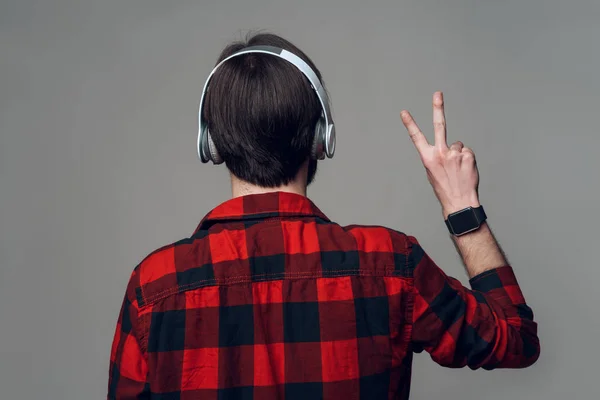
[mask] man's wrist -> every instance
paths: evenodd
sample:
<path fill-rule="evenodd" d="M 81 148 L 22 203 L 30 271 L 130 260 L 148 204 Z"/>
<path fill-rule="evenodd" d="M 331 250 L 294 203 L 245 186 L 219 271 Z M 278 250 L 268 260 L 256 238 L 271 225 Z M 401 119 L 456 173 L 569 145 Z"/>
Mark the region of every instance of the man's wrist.
<path fill-rule="evenodd" d="M 469 207 L 476 208 L 480 207 L 480 202 L 477 196 L 471 198 L 454 202 L 450 205 L 442 205 L 442 211 L 444 220 L 448 219 L 449 215 L 454 213 L 465 209 Z"/>

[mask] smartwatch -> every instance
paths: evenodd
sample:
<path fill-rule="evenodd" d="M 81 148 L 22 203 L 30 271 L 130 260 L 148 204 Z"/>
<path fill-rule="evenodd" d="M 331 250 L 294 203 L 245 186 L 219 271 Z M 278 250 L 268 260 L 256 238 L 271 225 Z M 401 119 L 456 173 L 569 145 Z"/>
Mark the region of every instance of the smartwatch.
<path fill-rule="evenodd" d="M 460 236 L 479 229 L 481 225 L 487 218 L 487 217 L 482 206 L 476 207 L 478 208 L 469 207 L 451 214 L 450 214 L 445 222 L 451 234 L 456 236 Z"/>

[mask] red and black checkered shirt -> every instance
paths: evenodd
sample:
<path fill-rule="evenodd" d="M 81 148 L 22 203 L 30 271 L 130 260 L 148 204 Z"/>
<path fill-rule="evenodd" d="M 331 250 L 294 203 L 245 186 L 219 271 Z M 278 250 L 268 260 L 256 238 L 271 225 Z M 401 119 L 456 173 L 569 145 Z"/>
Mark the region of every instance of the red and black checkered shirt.
<path fill-rule="evenodd" d="M 509 265 L 472 278 L 471 291 L 443 273 L 412 237 L 384 227 L 341 226 L 330 221 L 308 198 L 281 192 L 235 198 L 217 207 L 203 219 L 192 236 L 153 252 L 133 270 L 119 318 L 111 354 L 108 399 L 335 399 L 408 399 L 410 386 L 412 354 L 425 350 L 442 366 L 492 369 L 525 367 L 535 362 L 539 353 L 538 329 Z"/>

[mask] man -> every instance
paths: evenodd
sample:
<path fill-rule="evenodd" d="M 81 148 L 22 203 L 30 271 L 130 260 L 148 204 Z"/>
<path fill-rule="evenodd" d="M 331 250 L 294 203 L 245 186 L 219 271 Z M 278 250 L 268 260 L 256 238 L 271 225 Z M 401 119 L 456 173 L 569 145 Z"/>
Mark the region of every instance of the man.
<path fill-rule="evenodd" d="M 208 79 L 201 102 L 198 150 L 203 161 L 224 162 L 230 171 L 233 197 L 207 214 L 192 236 L 153 252 L 134 269 L 126 292 L 111 353 L 109 399 L 407 399 L 409 395 L 412 355 L 425 349 L 440 366 L 490 369 L 527 367 L 536 361 L 539 354 L 537 328 L 514 275 L 491 232 L 478 197 L 478 172 L 473 151 L 459 142 L 447 147 L 442 93 L 433 94 L 435 141 L 431 146 L 407 111 L 400 114 L 423 162 L 457 248 L 469 274 L 472 291 L 444 274 L 413 237 L 385 227 L 341 226 L 331 221 L 306 196 L 306 189 L 315 176 L 317 160 L 334 154 L 335 134 L 320 74 L 309 58 L 291 43 L 274 35 L 260 34 L 243 43 L 230 44 L 221 54 L 220 63 Z"/>

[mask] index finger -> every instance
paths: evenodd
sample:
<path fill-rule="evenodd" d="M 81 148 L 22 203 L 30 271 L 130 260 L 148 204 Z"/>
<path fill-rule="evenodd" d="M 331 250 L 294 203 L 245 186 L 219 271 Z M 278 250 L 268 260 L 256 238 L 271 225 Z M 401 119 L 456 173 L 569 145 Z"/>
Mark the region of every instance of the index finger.
<path fill-rule="evenodd" d="M 413 142 L 419 153 L 422 153 L 429 145 L 429 144 L 425 136 L 419 128 L 411 115 L 408 111 L 405 110 L 401 112 L 401 117 L 404 124 L 408 132 L 410 137 Z"/>

